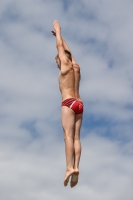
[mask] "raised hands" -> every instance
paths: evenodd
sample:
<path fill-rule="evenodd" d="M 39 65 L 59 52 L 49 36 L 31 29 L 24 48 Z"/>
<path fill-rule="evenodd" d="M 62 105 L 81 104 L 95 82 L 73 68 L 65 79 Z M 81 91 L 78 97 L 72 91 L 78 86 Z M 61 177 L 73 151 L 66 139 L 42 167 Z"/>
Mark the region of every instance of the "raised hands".
<path fill-rule="evenodd" d="M 53 27 L 54 25 L 54 30 L 57 31 L 61 29 L 61 28 L 58 21 L 56 20 L 54 20 Z"/>
<path fill-rule="evenodd" d="M 56 32 L 60 30 L 61 30 L 61 28 L 59 22 L 56 20 L 54 20 L 53 27 L 54 25 L 54 30 L 51 31 L 54 36 L 56 37 Z"/>

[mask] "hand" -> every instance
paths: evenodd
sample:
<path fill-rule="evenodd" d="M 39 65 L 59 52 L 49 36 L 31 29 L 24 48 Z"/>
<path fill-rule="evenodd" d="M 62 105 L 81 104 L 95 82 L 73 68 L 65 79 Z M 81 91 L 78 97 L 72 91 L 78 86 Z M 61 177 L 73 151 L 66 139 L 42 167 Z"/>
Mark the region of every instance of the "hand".
<path fill-rule="evenodd" d="M 51 31 L 54 36 L 56 37 L 56 32 L 57 31 L 53 30 Z"/>
<path fill-rule="evenodd" d="M 57 20 L 54 20 L 53 26 L 54 26 L 55 31 L 59 31 L 61 28 Z"/>

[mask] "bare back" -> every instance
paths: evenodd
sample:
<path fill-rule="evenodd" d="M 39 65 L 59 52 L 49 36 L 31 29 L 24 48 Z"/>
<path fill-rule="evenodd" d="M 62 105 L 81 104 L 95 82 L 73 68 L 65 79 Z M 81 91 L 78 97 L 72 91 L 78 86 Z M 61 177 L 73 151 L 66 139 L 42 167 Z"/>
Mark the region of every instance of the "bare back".
<path fill-rule="evenodd" d="M 79 65 L 75 64 L 73 66 L 74 71 L 74 75 L 75 79 L 74 77 L 75 81 L 75 88 L 74 86 L 75 90 L 75 98 L 78 100 L 82 101 L 79 94 L 79 89 L 81 76 L 80 72 L 80 68 Z"/>

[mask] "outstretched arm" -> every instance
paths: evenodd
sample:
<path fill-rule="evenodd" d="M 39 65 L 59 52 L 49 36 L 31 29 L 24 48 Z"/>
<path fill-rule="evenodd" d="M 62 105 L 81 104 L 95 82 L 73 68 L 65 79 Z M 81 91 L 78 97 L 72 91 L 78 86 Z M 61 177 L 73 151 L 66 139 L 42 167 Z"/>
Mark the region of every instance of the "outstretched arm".
<path fill-rule="evenodd" d="M 61 73 L 64 74 L 70 69 L 72 64 L 69 60 L 65 53 L 64 49 L 63 42 L 61 34 L 61 29 L 59 24 L 57 20 L 55 20 L 54 23 L 53 23 L 56 34 L 56 45 L 58 52 L 59 58 L 61 62 L 61 67 L 60 65 L 61 69 Z"/>
<path fill-rule="evenodd" d="M 62 38 L 64 49 L 69 51 L 71 53 L 72 57 L 72 62 L 73 66 L 75 64 L 77 64 L 77 63 L 73 56 L 71 51 L 64 38 Z"/>
<path fill-rule="evenodd" d="M 71 51 L 64 38 L 62 37 L 61 37 L 63 44 L 64 49 L 69 51 L 71 53 L 72 57 L 72 64 L 75 65 L 73 64 L 78 65 L 76 61 L 73 56 Z M 55 37 L 56 37 L 56 33 L 53 29 L 51 32 L 52 32 Z"/>
<path fill-rule="evenodd" d="M 61 29 L 59 24 L 57 20 L 54 20 L 53 26 L 54 26 L 55 31 L 52 31 L 56 33 L 56 46 L 58 51 L 59 57 L 61 61 L 65 61 L 67 58 L 64 51 L 63 42 L 61 34 Z"/>

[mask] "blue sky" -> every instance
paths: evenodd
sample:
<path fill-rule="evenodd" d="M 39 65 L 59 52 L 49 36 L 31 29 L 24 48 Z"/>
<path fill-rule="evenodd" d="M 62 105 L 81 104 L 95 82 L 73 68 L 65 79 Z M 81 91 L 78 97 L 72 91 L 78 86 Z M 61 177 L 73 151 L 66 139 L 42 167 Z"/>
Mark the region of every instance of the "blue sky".
<path fill-rule="evenodd" d="M 78 200 L 102 200 L 120 200 L 132 200 L 133 196 L 132 190 L 133 186 L 133 137 L 132 133 L 133 127 L 133 43 L 132 37 L 133 33 L 132 15 L 133 2 L 124 0 L 92 0 L 88 1 L 84 0 L 74 1 L 61 1 L 25 0 L 21 1 L 13 0 L 0 0 L 0 7 L 0 105 L 0 171 L 1 177 L 0 181 L 1 195 L 1 200 L 42 199 L 52 200 L 53 199 L 63 200 L 76 198 Z M 65 160 L 63 134 L 60 119 L 60 114 L 61 96 L 58 87 L 58 70 L 54 59 L 57 52 L 55 45 L 55 39 L 50 32 L 53 28 L 53 22 L 56 18 L 61 24 L 62 35 L 68 43 L 74 56 L 81 68 L 81 77 L 80 93 L 85 105 L 84 119 L 81 132 L 82 150 L 83 148 L 80 169 L 80 176 L 79 183 L 75 188 L 71 189 L 70 187 L 64 188 L 63 181 L 65 170 Z"/>

